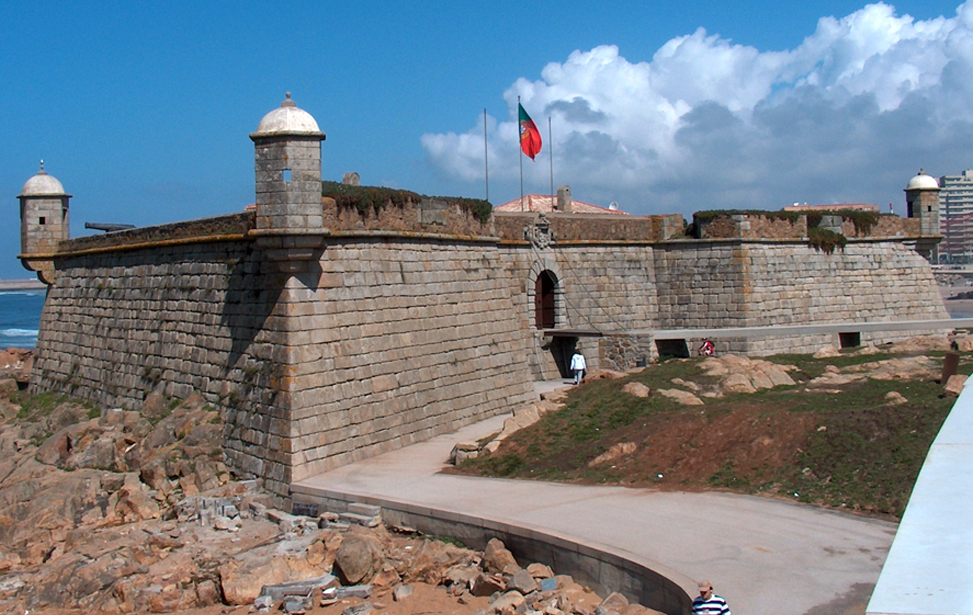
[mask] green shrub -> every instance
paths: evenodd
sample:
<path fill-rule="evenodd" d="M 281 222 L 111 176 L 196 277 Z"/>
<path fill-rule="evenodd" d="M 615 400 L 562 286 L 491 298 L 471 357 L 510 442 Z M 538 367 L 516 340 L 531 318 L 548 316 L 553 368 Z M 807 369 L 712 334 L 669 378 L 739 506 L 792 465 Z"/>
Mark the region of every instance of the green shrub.
<path fill-rule="evenodd" d="M 817 228 L 808 228 L 809 245 L 814 248 L 827 254 L 832 254 L 837 247 L 843 249 L 847 241 L 844 235 L 832 231 L 827 229 Z"/>

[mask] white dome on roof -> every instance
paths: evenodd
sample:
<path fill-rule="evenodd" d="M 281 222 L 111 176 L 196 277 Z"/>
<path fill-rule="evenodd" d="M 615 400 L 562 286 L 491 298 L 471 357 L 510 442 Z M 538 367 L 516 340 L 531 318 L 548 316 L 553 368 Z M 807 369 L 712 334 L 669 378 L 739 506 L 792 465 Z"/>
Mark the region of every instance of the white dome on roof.
<path fill-rule="evenodd" d="M 927 190 L 932 189 L 939 190 L 940 187 L 937 179 L 925 173 L 924 170 L 920 170 L 920 172 L 909 181 L 905 190 Z"/>
<path fill-rule="evenodd" d="M 19 196 L 47 196 L 51 195 L 58 196 L 65 196 L 65 192 L 61 183 L 54 177 L 46 173 L 43 167 L 43 161 L 40 162 L 40 170 L 25 183 Z"/>
<path fill-rule="evenodd" d="M 307 112 L 297 107 L 291 99 L 291 95 L 289 91 L 280 107 L 266 114 L 260 122 L 254 135 L 291 134 L 299 134 L 316 136 L 322 134 L 315 119 Z"/>

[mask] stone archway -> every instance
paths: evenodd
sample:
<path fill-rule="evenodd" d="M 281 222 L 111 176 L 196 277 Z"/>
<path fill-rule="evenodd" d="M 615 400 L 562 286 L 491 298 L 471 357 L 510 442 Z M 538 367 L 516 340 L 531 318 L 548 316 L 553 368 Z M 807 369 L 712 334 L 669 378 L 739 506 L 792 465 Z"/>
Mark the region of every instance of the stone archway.
<path fill-rule="evenodd" d="M 539 329 L 551 329 L 555 328 L 557 323 L 555 305 L 555 293 L 557 286 L 557 281 L 554 276 L 550 271 L 546 270 L 540 273 L 535 282 L 534 310 L 535 316 L 535 326 Z"/>
<path fill-rule="evenodd" d="M 533 263 L 530 272 L 530 280 L 527 286 L 528 292 L 528 305 L 532 313 L 528 320 L 537 329 L 548 329 L 563 328 L 568 325 L 564 296 L 564 290 L 563 277 L 556 263 L 546 258 Z"/>

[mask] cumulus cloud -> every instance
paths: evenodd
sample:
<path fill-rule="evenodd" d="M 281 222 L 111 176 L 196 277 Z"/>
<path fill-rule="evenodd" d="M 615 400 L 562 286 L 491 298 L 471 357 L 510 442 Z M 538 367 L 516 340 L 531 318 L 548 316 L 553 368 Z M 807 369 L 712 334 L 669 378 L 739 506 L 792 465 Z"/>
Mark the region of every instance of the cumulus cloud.
<path fill-rule="evenodd" d="M 487 123 L 491 181 L 512 186 L 518 175 L 516 107 L 518 95 L 539 126 L 548 149 L 547 117 L 551 117 L 556 182 L 571 184 L 575 198 L 601 204 L 616 200 L 632 213 L 689 212 L 701 209 L 739 207 L 776 209 L 792 202 L 893 202 L 903 211 L 902 187 L 921 166 L 933 175 L 956 173 L 973 165 L 973 79 L 973 0 L 969 0 L 952 15 L 924 21 L 901 15 L 889 4 L 871 4 L 843 18 L 823 17 L 798 48 L 767 53 L 707 33 L 704 29 L 668 41 L 647 61 L 631 61 L 610 45 L 574 52 L 564 61 L 545 65 L 538 80 L 517 79 L 503 94 L 509 116 Z M 480 123 L 463 134 L 426 134 L 421 139 L 429 160 L 437 170 L 462 181 L 483 181 L 483 129 Z M 545 193 L 549 168 L 544 163 L 525 164 L 526 183 Z"/>

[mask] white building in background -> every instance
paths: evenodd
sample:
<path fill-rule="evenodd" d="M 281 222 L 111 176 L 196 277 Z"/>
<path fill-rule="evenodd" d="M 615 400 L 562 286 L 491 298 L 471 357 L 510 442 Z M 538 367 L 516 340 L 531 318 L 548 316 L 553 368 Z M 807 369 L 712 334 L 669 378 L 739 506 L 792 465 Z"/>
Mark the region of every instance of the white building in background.
<path fill-rule="evenodd" d="M 958 175 L 944 175 L 939 178 L 940 192 L 941 231 L 943 238 L 938 250 L 941 256 L 946 256 L 950 262 L 968 262 L 973 260 L 973 168 Z"/>

